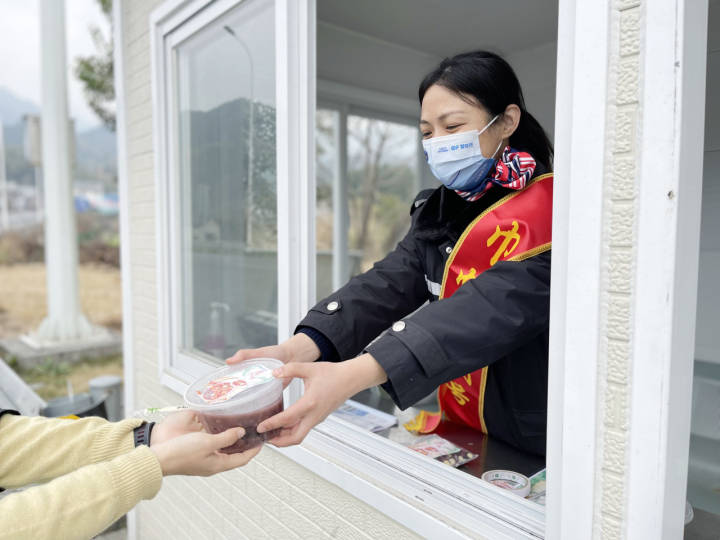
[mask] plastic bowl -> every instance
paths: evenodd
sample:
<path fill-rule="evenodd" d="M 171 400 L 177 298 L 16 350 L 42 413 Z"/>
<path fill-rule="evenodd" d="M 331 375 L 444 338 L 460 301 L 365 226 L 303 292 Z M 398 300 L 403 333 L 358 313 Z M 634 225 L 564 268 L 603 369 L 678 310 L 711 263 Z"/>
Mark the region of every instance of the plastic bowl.
<path fill-rule="evenodd" d="M 283 365 L 282 361 L 272 358 L 257 358 L 237 364 L 225 366 L 197 380 L 189 386 L 185 394 L 186 405 L 197 413 L 198 419 L 208 433 L 219 433 L 234 427 L 244 427 L 246 434 L 234 444 L 220 450 L 229 454 L 242 452 L 258 446 L 279 434 L 279 429 L 260 434 L 257 430 L 257 426 L 266 419 L 284 410 L 282 380 L 274 378 L 267 382 L 246 388 L 227 400 L 213 403 L 206 402 L 202 396 L 210 383 L 224 377 L 236 375 L 250 367 L 260 366 L 273 370 Z"/>

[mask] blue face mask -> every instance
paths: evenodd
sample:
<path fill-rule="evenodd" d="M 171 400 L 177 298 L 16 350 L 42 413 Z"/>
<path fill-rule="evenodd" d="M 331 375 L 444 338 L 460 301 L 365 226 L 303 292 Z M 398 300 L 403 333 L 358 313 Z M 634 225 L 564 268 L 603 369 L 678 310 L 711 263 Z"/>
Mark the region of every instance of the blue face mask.
<path fill-rule="evenodd" d="M 502 139 L 491 157 L 483 157 L 479 142 L 479 136 L 492 125 L 499 115 L 497 115 L 480 131 L 474 130 L 423 140 L 423 146 L 428 163 L 435 177 L 450 189 L 470 192 L 478 188 L 496 162 L 494 157 L 502 143 Z"/>

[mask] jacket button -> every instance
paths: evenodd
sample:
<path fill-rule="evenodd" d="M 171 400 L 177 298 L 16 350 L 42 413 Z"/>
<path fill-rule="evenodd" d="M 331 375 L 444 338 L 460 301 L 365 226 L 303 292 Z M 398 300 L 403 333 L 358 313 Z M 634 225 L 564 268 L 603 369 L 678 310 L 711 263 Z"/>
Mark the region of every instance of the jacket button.
<path fill-rule="evenodd" d="M 398 321 L 393 324 L 392 329 L 392 330 L 396 332 L 400 332 L 404 330 L 406 326 L 406 325 L 404 321 Z"/>
<path fill-rule="evenodd" d="M 339 307 L 339 303 L 335 301 L 331 301 L 333 302 L 328 303 L 326 307 L 329 311 L 336 311 Z"/>
<path fill-rule="evenodd" d="M 445 250 L 448 255 L 452 253 L 453 249 L 453 247 L 451 246 L 447 246 Z"/>

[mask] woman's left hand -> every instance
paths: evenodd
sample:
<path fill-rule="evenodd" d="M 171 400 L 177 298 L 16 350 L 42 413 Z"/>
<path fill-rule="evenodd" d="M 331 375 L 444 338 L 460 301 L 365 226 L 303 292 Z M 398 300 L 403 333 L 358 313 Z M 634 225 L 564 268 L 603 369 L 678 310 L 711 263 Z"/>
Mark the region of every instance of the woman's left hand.
<path fill-rule="evenodd" d="M 365 389 L 385 382 L 387 378 L 383 369 L 371 355 L 365 354 L 354 359 L 338 363 L 319 362 L 311 363 L 290 363 L 274 371 L 277 378 L 303 378 L 305 391 L 302 397 L 288 409 L 262 422 L 256 430 L 261 433 L 281 428 L 280 434 L 269 441 L 276 446 L 284 447 L 301 443 L 312 428 L 321 422 L 347 399 L 353 395 Z"/>

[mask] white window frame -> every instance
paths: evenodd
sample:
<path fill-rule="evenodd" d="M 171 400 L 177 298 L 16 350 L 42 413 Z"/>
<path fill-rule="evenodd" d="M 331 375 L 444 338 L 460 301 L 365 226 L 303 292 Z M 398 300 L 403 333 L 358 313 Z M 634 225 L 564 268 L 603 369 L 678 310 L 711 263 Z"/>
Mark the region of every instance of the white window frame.
<path fill-rule="evenodd" d="M 153 140 L 155 152 L 156 192 L 158 313 L 162 322 L 158 327 L 160 359 L 159 374 L 161 383 L 182 394 L 190 382 L 217 366 L 217 359 L 198 351 L 191 353 L 181 350 L 179 337 L 183 331 L 179 306 L 184 302 L 182 294 L 179 212 L 181 186 L 172 183 L 178 177 L 174 157 L 178 153 L 172 146 L 177 140 L 174 114 L 176 94 L 171 86 L 175 71 L 173 49 L 221 16 L 242 4 L 244 0 L 170 0 L 151 13 L 150 26 L 152 72 L 153 130 Z M 287 322 L 288 315 L 280 304 L 278 318 Z M 278 216 L 278 227 L 283 228 L 283 217 Z M 279 230 L 278 249 L 280 254 L 281 235 Z M 284 335 L 281 323 L 277 335 Z M 278 212 L 280 208 L 282 194 L 278 198 Z M 279 269 L 284 264 L 278 260 Z"/>
<path fill-rule="evenodd" d="M 329 418 L 312 432 L 301 446 L 278 450 L 327 480 L 334 483 L 419 534 L 451 538 L 483 531 L 498 537 L 542 538 L 544 529 L 544 508 L 476 478 L 408 451 L 406 447 L 366 432 L 335 418 Z M 315 184 L 314 171 L 315 53 L 315 0 L 276 0 L 276 39 L 278 223 L 278 297 L 285 299 L 278 305 L 278 340 L 291 336 L 294 325 L 307 311 L 315 300 Z M 169 158 L 169 136 L 172 132 L 172 95 L 168 87 L 169 62 L 168 45 L 171 33 L 175 32 L 172 42 L 187 38 L 220 15 L 240 4 L 242 0 L 171 0 L 154 11 L 150 18 L 156 178 L 160 383 L 182 394 L 191 380 L 216 365 L 208 358 L 180 355 L 172 339 L 173 330 L 178 331 L 178 315 L 172 308 L 181 298 L 176 279 L 171 279 L 177 246 L 177 232 L 171 224 L 177 211 L 177 188 L 169 183 L 175 176 Z M 390 113 L 405 110 L 403 124 L 410 119 L 409 100 L 396 99 L 392 105 L 384 97 L 358 92 L 353 95 L 358 112 Z M 292 403 L 301 394 L 296 386 L 286 398 Z M 326 95 L 339 88 L 325 85 Z"/>

